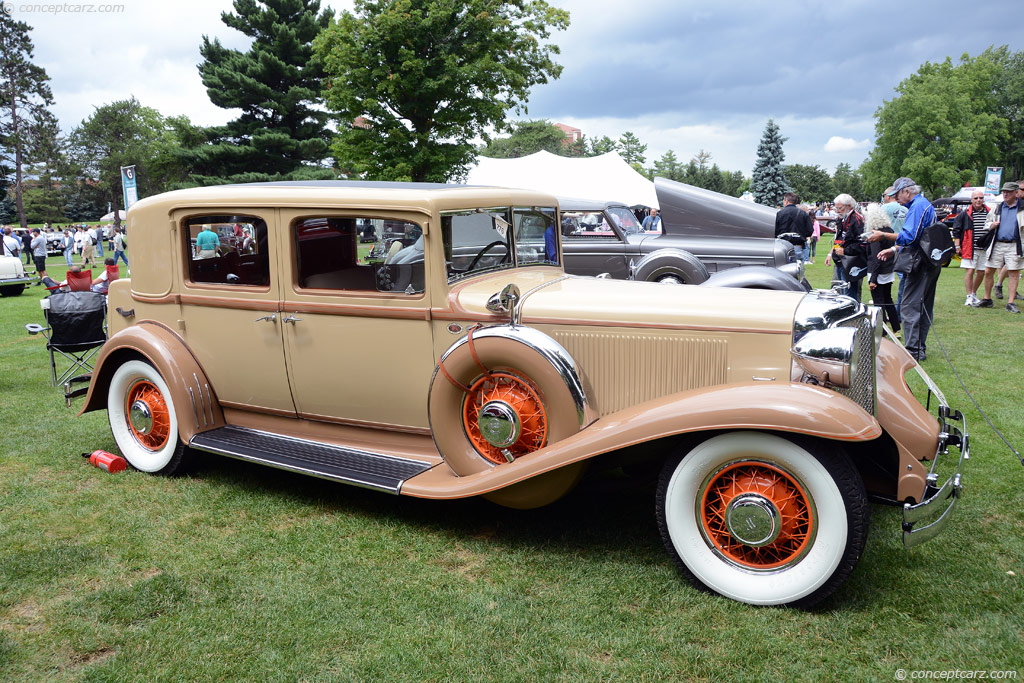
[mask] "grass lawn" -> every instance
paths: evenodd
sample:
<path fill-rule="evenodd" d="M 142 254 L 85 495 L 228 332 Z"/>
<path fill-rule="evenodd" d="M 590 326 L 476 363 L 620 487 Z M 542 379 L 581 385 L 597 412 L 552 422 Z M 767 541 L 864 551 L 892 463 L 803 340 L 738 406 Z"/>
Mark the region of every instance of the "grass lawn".
<path fill-rule="evenodd" d="M 815 612 L 750 607 L 695 590 L 677 572 L 657 537 L 651 484 L 597 478 L 549 508 L 526 512 L 504 510 L 481 500 L 430 502 L 389 496 L 211 456 L 190 477 L 166 479 L 131 471 L 112 476 L 87 464 L 80 452 L 115 448 L 103 411 L 77 418 L 50 383 L 43 338 L 27 336 L 22 324 L 41 321 L 39 286 L 0 301 L 0 680 L 550 680 L 895 680 L 896 670 L 1024 670 L 1024 468 L 987 427 L 944 362 L 938 340 L 993 421 L 1018 448 L 1024 441 L 1024 316 L 963 307 L 962 271 L 951 267 L 942 274 L 925 368 L 967 416 L 974 456 L 965 467 L 965 493 L 951 526 L 941 538 L 909 551 L 901 547 L 899 510 L 874 504 L 867 548 L 851 579 Z M 809 279 L 819 287 L 831 279 L 821 249 Z M 63 277 L 63 258 L 51 257 L 51 277 Z"/>

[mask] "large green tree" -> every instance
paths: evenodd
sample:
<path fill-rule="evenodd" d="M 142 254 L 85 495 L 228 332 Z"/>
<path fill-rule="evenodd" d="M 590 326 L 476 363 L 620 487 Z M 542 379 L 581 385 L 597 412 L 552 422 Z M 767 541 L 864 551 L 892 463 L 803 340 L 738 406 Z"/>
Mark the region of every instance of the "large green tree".
<path fill-rule="evenodd" d="M 989 59 L 997 65 L 992 88 L 996 114 L 1006 122 L 1007 133 L 998 143 L 998 163 L 994 161 L 985 165 L 1002 165 L 1004 169 L 1004 178 L 1015 180 L 1024 179 L 1024 52 L 1012 52 L 1006 45 L 998 47 L 991 47 L 982 53 L 981 57 Z"/>
<path fill-rule="evenodd" d="M 32 63 L 33 55 L 33 44 L 29 34 L 31 27 L 23 22 L 15 21 L 6 11 L 0 11 L 0 163 L 9 166 L 13 173 L 13 192 L 17 215 L 22 227 L 27 228 L 28 223 L 23 204 L 24 166 L 32 161 L 33 130 L 38 132 L 39 126 L 50 118 L 48 108 L 54 103 L 49 83 L 49 78 L 44 69 Z"/>
<path fill-rule="evenodd" d="M 541 151 L 547 151 L 554 154 L 567 156 L 568 141 L 564 132 L 553 124 L 546 120 L 531 120 L 514 123 L 511 136 L 493 139 L 479 152 L 483 156 L 497 158 L 512 158 L 521 157 Z"/>
<path fill-rule="evenodd" d="M 91 199 L 109 203 L 112 208 L 122 208 L 121 166 L 135 166 L 138 194 L 142 197 L 168 189 L 159 177 L 154 176 L 153 169 L 164 149 L 167 126 L 162 116 L 154 109 L 142 106 L 135 97 L 97 107 L 93 114 L 82 122 L 71 134 L 69 153 L 81 179 L 80 189 L 87 187 L 96 194 Z"/>
<path fill-rule="evenodd" d="M 801 201 L 813 203 L 831 201 L 837 194 L 831 177 L 826 170 L 817 165 L 792 164 L 784 166 L 784 175 L 792 190 L 800 197 Z M 849 165 L 845 165 L 848 170 Z"/>
<path fill-rule="evenodd" d="M 844 193 L 849 194 L 859 201 L 864 201 L 871 197 L 880 197 L 881 190 L 872 194 L 866 191 L 863 177 L 860 171 L 854 171 L 849 163 L 841 163 L 837 165 L 832 178 L 832 185 L 836 194 Z"/>
<path fill-rule="evenodd" d="M 998 165 L 1000 140 L 1006 135 L 1007 123 L 996 111 L 996 95 L 993 89 L 999 70 L 998 64 L 986 55 L 973 58 L 965 54 L 956 65 L 948 58 L 940 63 L 927 63 L 896 87 L 897 97 L 883 103 L 876 112 L 876 142 L 869 158 L 862 167 L 865 179 L 865 189 L 869 195 L 877 195 L 896 178 L 906 176 L 912 177 L 929 197 L 943 196 L 968 182 L 975 183 L 981 180 L 986 165 Z"/>
<path fill-rule="evenodd" d="M 312 41 L 329 24 L 333 14 L 330 10 L 320 11 L 320 0 L 234 0 L 234 13 L 223 12 L 220 17 L 226 25 L 241 32 L 253 41 L 246 52 L 225 48 L 218 39 L 204 36 L 200 50 L 203 60 L 198 69 L 213 105 L 227 109 L 241 109 L 241 116 L 225 125 L 208 129 L 204 140 L 189 148 L 184 160 L 192 172 L 194 182 L 201 184 L 278 179 L 315 175 L 334 177 L 321 163 L 329 156 L 327 119 L 320 94 L 322 70 L 313 57 Z"/>
<path fill-rule="evenodd" d="M 774 207 L 781 204 L 783 195 L 789 188 L 784 174 L 783 163 L 785 156 L 783 149 L 783 145 L 787 138 L 782 137 L 778 126 L 773 120 L 769 119 L 757 150 L 757 157 L 752 176 L 751 190 L 756 202 L 768 206 Z"/>
<path fill-rule="evenodd" d="M 672 149 L 665 151 L 661 158 L 654 162 L 653 171 L 653 175 L 676 181 L 683 181 L 683 166 Z"/>
<path fill-rule="evenodd" d="M 552 29 L 566 29 L 570 14 L 539 0 L 356 0 L 353 12 L 344 11 L 313 43 L 326 71 L 326 102 L 339 118 L 339 133 L 331 148 L 340 168 L 352 175 L 381 180 L 445 181 L 463 177 L 478 153 L 472 141 L 492 126 L 503 128 L 507 111 L 525 111 L 530 89 L 560 75 L 562 67 L 553 61 L 558 46 L 544 44 Z"/>

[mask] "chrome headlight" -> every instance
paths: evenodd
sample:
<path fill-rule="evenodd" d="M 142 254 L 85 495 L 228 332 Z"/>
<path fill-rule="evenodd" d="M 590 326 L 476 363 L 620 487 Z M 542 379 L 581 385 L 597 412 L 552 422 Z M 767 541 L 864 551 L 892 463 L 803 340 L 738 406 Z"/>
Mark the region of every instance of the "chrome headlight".
<path fill-rule="evenodd" d="M 858 329 L 851 327 L 839 327 L 808 332 L 793 346 L 791 352 L 796 363 L 805 373 L 819 384 L 847 389 L 851 384 L 851 378 L 856 375 L 858 358 L 856 353 Z"/>
<path fill-rule="evenodd" d="M 803 261 L 797 261 L 782 265 L 777 269 L 792 276 L 799 282 L 802 282 L 805 276 L 805 265 Z"/>
<path fill-rule="evenodd" d="M 794 322 L 792 355 L 794 367 L 794 381 L 805 381 L 829 386 L 854 401 L 873 416 L 877 410 L 876 379 L 875 374 L 877 350 L 881 342 L 882 322 L 881 309 L 864 305 L 850 297 L 831 291 L 819 290 L 806 295 L 797 308 Z"/>

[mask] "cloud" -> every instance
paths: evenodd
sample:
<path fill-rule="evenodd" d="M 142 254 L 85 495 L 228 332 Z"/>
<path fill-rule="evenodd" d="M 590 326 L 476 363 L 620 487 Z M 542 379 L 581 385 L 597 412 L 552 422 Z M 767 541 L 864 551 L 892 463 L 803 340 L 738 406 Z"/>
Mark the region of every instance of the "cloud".
<path fill-rule="evenodd" d="M 868 148 L 870 144 L 869 138 L 858 141 L 851 138 L 838 136 L 831 136 L 822 149 L 826 152 L 844 152 Z"/>

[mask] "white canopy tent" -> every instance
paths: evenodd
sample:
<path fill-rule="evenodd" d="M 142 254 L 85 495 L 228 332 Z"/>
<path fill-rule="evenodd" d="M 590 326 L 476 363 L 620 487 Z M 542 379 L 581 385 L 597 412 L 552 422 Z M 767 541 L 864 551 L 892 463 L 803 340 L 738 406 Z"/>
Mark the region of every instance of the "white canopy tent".
<path fill-rule="evenodd" d="M 615 152 L 593 157 L 579 158 L 562 157 L 543 151 L 525 157 L 510 159 L 479 158 L 477 166 L 470 170 L 466 182 L 470 185 L 483 185 L 527 189 L 545 192 L 558 196 L 604 201 L 619 201 L 631 206 L 659 207 L 654 184 L 631 167 Z"/>

